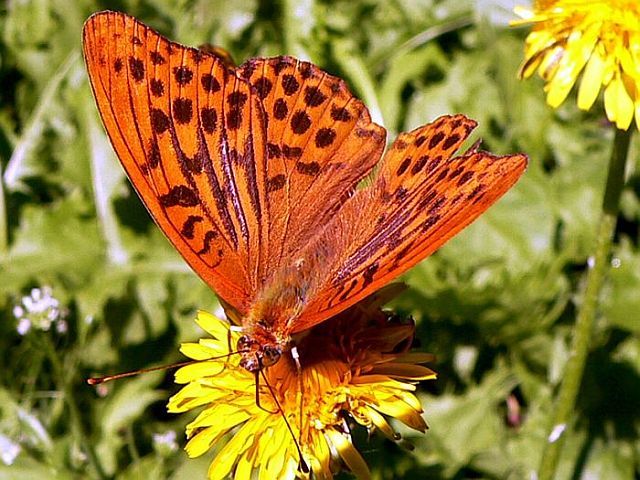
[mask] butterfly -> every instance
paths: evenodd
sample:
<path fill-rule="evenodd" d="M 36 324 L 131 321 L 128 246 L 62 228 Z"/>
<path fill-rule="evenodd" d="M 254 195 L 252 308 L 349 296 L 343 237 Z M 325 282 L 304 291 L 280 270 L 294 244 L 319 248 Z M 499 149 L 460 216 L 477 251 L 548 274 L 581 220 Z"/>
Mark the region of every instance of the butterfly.
<path fill-rule="evenodd" d="M 295 338 L 367 297 L 431 254 L 498 200 L 517 180 L 528 165 L 526 155 L 497 156 L 479 149 L 478 143 L 460 155 L 455 155 L 477 123 L 461 114 L 439 117 L 434 122 L 400 135 L 385 152 L 386 130 L 372 121 L 366 106 L 350 92 L 345 82 L 310 63 L 290 57 L 252 58 L 238 68 L 208 50 L 195 49 L 172 42 L 131 16 L 114 12 L 100 12 L 89 18 L 83 30 L 84 55 L 93 93 L 109 138 L 131 182 L 159 227 L 196 273 L 215 291 L 228 312 L 240 322 L 243 333 L 237 345 L 243 368 L 255 373 L 276 363 L 285 352 L 295 353 Z"/>

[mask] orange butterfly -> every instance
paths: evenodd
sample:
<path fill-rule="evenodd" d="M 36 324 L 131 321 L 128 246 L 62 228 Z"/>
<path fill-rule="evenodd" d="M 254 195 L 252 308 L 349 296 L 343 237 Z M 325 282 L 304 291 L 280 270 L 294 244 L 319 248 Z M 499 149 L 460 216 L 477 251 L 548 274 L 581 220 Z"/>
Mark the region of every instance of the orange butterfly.
<path fill-rule="evenodd" d="M 337 314 L 373 293 L 439 248 L 501 197 L 521 176 L 528 162 L 525 155 L 496 156 L 473 147 L 459 156 L 453 156 L 477 124 L 463 115 L 443 116 L 432 123 L 399 136 L 381 160 L 386 138 L 386 129 L 372 122 L 366 107 L 352 95 L 343 81 L 306 62 L 291 57 L 253 58 L 236 69 L 211 53 L 171 42 L 137 20 L 122 13 L 104 12 L 93 15 L 84 26 L 84 54 L 95 99 L 108 135 L 132 183 L 158 225 L 189 264 L 218 295 L 226 308 L 240 319 L 244 333 L 237 345 L 244 367 L 253 373 L 273 364 L 294 346 L 295 335 Z M 358 184 L 376 167 L 377 171 L 364 186 Z"/>

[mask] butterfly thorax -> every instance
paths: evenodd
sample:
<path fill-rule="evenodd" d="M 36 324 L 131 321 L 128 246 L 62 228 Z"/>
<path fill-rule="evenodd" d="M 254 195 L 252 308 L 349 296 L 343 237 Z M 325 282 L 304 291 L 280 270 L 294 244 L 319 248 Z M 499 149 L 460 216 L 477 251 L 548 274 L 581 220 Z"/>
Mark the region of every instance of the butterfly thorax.
<path fill-rule="evenodd" d="M 249 371 L 254 372 L 274 364 L 279 360 L 282 354 L 291 350 L 291 324 L 299 315 L 305 300 L 304 291 L 300 286 L 307 284 L 299 266 L 286 268 L 274 275 L 272 280 L 268 282 L 250 309 L 248 315 L 241 320 L 244 334 L 238 341 L 237 348 L 242 356 L 241 365 Z"/>

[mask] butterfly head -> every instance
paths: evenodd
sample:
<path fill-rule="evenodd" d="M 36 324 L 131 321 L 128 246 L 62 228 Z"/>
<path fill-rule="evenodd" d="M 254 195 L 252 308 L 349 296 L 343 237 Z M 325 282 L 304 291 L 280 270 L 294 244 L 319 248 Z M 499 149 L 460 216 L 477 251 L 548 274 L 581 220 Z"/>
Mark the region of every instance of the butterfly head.
<path fill-rule="evenodd" d="M 240 366 L 253 373 L 277 363 L 282 355 L 286 343 L 280 342 L 272 335 L 264 335 L 265 331 L 260 335 L 244 335 L 239 338 L 237 344 L 237 349 L 241 354 Z"/>

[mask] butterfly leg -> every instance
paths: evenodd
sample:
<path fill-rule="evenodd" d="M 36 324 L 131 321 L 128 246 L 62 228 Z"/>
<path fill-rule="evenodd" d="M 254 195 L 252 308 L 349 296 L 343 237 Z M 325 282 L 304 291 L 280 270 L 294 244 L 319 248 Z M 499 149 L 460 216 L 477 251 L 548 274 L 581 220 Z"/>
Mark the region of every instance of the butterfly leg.
<path fill-rule="evenodd" d="M 261 406 L 260 399 L 260 394 L 259 383 L 260 375 L 262 371 L 262 367 L 254 372 L 255 380 L 255 400 L 257 407 L 266 412 L 272 414 L 276 414 L 281 413 L 280 410 L 272 411 L 265 408 Z M 268 383 L 267 384 L 275 401 L 275 395 Z M 266 382 L 266 377 L 265 380 Z"/>

